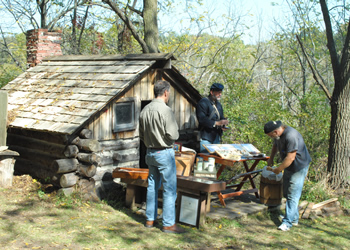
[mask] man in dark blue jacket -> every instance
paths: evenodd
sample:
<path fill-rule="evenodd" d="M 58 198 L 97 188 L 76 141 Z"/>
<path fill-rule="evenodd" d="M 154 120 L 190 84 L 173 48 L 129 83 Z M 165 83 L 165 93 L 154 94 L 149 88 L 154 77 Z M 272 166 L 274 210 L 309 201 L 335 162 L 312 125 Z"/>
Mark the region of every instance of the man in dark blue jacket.
<path fill-rule="evenodd" d="M 197 119 L 199 123 L 200 139 L 200 152 L 208 152 L 203 146 L 205 144 L 219 144 L 221 141 L 222 132 L 228 129 L 224 126 L 228 125 L 228 120 L 224 116 L 223 109 L 220 101 L 224 87 L 221 83 L 213 83 L 210 89 L 210 94 L 206 97 L 202 98 L 198 103 L 196 109 L 196 113 Z"/>

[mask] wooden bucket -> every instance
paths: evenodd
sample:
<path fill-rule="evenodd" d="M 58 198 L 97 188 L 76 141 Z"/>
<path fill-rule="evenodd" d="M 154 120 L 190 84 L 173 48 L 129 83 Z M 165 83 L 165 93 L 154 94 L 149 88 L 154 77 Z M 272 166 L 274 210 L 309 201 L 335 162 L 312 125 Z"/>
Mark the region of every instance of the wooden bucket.
<path fill-rule="evenodd" d="M 191 152 L 181 152 L 181 155 L 179 156 L 175 156 L 176 165 L 177 175 L 184 176 L 190 176 L 193 170 L 194 161 L 195 161 L 196 154 Z"/>
<path fill-rule="evenodd" d="M 262 176 L 261 175 L 260 188 L 260 199 L 261 203 L 268 205 L 275 206 L 280 205 L 282 202 L 283 193 L 282 184 L 282 178 L 280 181 L 270 180 L 269 179 Z"/>

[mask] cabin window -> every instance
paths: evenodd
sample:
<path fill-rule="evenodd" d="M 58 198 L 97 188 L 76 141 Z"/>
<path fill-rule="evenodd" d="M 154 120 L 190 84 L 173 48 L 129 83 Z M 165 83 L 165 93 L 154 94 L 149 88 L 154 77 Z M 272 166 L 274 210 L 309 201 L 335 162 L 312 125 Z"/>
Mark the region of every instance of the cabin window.
<path fill-rule="evenodd" d="M 113 113 L 114 117 L 113 132 L 118 132 L 131 130 L 135 129 L 136 125 L 135 120 L 135 101 L 132 97 L 132 99 L 128 99 L 125 101 L 121 100 L 115 103 L 114 102 L 113 108 L 114 112 Z"/>

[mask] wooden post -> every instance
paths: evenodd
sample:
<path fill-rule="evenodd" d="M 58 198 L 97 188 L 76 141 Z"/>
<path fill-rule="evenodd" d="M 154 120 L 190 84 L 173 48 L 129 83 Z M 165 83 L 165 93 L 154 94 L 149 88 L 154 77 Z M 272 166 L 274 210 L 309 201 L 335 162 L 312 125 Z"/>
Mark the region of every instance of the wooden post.
<path fill-rule="evenodd" d="M 7 111 L 8 99 L 7 92 L 3 91 L 0 91 L 0 146 L 6 146 L 6 140 L 7 122 Z"/>
<path fill-rule="evenodd" d="M 14 165 L 15 161 L 14 156 L 20 156 L 17 152 L 9 150 L 1 150 L 0 153 L 0 187 L 8 187 L 12 186 L 14 167 Z"/>

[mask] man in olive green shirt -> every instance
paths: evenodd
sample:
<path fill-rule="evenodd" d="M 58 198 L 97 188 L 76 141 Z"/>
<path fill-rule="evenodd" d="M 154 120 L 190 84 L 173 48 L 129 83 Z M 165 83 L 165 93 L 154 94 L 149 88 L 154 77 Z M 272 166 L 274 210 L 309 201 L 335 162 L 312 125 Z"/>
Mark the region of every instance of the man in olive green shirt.
<path fill-rule="evenodd" d="M 175 224 L 175 203 L 177 195 L 177 181 L 176 172 L 175 153 L 173 149 L 173 143 L 179 138 L 178 127 L 173 112 L 167 105 L 170 95 L 170 84 L 166 81 L 157 81 L 154 86 L 154 91 L 155 99 L 144 108 L 140 115 L 140 122 L 139 126 L 140 138 L 144 143 L 147 148 L 146 160 L 149 170 L 146 207 L 146 214 L 147 220 L 145 226 L 150 228 L 154 226 L 157 217 L 158 203 L 158 191 L 161 185 L 163 185 L 163 227 L 162 231 L 168 233 L 183 233 L 185 230 Z"/>

